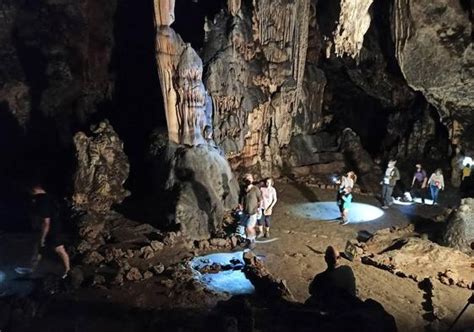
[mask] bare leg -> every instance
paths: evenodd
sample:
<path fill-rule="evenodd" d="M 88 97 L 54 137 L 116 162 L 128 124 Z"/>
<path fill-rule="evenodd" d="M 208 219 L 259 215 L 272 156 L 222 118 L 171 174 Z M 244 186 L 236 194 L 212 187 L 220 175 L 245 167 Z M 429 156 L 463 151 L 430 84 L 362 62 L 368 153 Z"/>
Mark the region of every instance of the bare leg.
<path fill-rule="evenodd" d="M 55 252 L 58 254 L 61 259 L 63 263 L 64 269 L 64 273 L 65 275 L 69 272 L 70 268 L 70 261 L 69 256 L 64 247 L 64 245 L 60 245 L 55 248 Z"/>
<path fill-rule="evenodd" d="M 258 226 L 258 235 L 257 237 L 259 238 L 263 236 L 263 226 Z"/>

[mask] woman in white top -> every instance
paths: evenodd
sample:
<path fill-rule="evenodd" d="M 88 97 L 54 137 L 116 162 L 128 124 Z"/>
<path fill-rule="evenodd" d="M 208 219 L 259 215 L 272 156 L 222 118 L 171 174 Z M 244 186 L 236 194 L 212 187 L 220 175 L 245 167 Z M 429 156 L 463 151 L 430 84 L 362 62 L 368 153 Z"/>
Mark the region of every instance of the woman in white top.
<path fill-rule="evenodd" d="M 430 190 L 433 202 L 433 205 L 437 205 L 439 191 L 444 189 L 445 185 L 444 182 L 444 178 L 442 172 L 442 171 L 439 167 L 430 177 L 428 181 L 428 183 Z"/>
<path fill-rule="evenodd" d="M 258 221 L 258 225 L 259 231 L 258 237 L 266 236 L 264 237 L 270 237 L 270 222 L 273 208 L 277 201 L 277 194 L 275 189 L 273 186 L 273 179 L 267 178 L 265 181 L 265 186 L 261 187 L 262 199 L 262 203 L 261 207 L 263 211 L 262 216 Z M 263 228 L 265 225 L 265 233 Z"/>

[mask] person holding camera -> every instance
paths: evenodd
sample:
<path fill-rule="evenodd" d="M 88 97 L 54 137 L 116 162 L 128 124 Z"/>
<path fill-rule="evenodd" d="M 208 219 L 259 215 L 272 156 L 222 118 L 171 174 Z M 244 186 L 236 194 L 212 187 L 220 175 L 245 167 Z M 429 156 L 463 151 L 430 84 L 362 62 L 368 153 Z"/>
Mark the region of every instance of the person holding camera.
<path fill-rule="evenodd" d="M 253 176 L 250 174 L 246 174 L 243 179 L 243 191 L 241 195 L 240 204 L 240 208 L 242 209 L 244 216 L 243 221 L 245 225 L 246 229 L 246 236 L 249 242 L 249 248 L 252 249 L 255 247 L 256 230 L 255 230 L 257 222 L 257 217 L 261 204 L 262 200 L 262 196 L 261 192 L 259 188 L 253 184 L 254 180 Z"/>

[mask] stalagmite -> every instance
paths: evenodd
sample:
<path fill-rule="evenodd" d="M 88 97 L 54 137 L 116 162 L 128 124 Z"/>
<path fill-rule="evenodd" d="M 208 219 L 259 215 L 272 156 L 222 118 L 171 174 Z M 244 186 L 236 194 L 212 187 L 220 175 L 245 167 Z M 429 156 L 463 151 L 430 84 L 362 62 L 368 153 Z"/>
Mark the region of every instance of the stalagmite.
<path fill-rule="evenodd" d="M 175 143 L 193 146 L 205 143 L 202 135 L 205 125 L 212 125 L 206 122 L 207 117 L 205 115 L 207 97 L 202 81 L 202 62 L 190 45 L 185 45 L 180 36 L 169 26 L 174 20 L 174 1 L 167 1 L 155 0 L 156 44 L 156 58 L 161 89 L 163 93 L 169 140 Z"/>

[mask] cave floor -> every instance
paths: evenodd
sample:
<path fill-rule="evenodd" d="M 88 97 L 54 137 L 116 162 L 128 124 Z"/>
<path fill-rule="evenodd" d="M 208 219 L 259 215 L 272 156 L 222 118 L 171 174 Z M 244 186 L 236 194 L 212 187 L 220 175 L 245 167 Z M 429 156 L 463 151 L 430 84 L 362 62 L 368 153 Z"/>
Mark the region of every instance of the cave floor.
<path fill-rule="evenodd" d="M 309 187 L 301 184 L 289 182 L 276 184 L 279 200 L 275 208 L 272 223 L 272 238 L 279 238 L 276 241 L 258 244 L 254 252 L 263 258 L 266 266 L 273 275 L 286 281 L 297 301 L 304 302 L 308 297 L 307 287 L 315 275 L 325 269 L 324 256 L 325 248 L 330 244 L 342 251 L 348 240 L 355 239 L 360 231 L 374 232 L 381 229 L 393 226 L 404 226 L 414 222 L 422 233 L 427 220 L 443 212 L 443 207 L 456 201 L 456 195 L 446 193 L 445 202 L 438 206 L 407 206 L 395 205 L 385 211 L 383 216 L 370 222 L 341 225 L 336 222 L 314 220 L 292 213 L 292 208 L 297 204 L 321 201 L 333 201 L 334 191 Z M 187 315 L 197 312 L 201 313 L 210 309 L 219 301 L 229 297 L 208 293 L 203 297 L 201 292 L 193 295 L 193 289 L 185 293 L 174 292 L 162 282 L 162 278 L 154 277 L 138 283 L 127 283 L 121 287 L 90 287 L 60 295 L 61 299 L 57 303 L 66 303 L 77 316 L 82 309 L 88 314 L 82 312 L 83 320 L 88 315 L 95 314 L 90 309 L 92 304 L 97 306 L 97 317 L 88 322 L 91 331 L 94 324 L 99 331 L 102 325 L 109 327 L 110 319 L 106 319 L 105 307 L 110 312 L 112 322 L 121 308 L 154 309 L 166 310 L 168 316 L 175 312 L 177 321 L 182 321 L 183 309 Z M 358 296 L 363 299 L 371 298 L 381 303 L 387 311 L 395 317 L 399 331 L 424 331 L 429 322 L 422 317 L 429 317 L 429 312 L 425 310 L 426 294 L 413 279 L 399 277 L 389 272 L 362 263 L 356 259 L 352 262 L 343 259 L 343 264 L 350 265 L 353 269 L 357 280 Z M 12 275 L 12 267 L 23 264 L 28 261 L 30 236 L 25 234 L 11 234 L 3 233 L 0 242 L 0 268 L 8 273 L 6 280 L 16 280 L 16 285 L 27 292 L 30 283 Z M 442 312 L 444 325 L 451 323 L 465 305 L 472 291 L 454 286 L 446 286 L 435 280 L 440 300 L 439 306 Z M 168 258 L 162 262 L 166 265 L 191 257 L 189 250 L 179 246 L 166 253 Z M 474 326 L 474 307 L 470 306 L 458 323 L 457 328 L 465 326 Z M 60 273 L 58 263 L 49 258 L 43 265 L 38 277 L 51 272 Z M 379 206 L 377 199 L 370 195 L 354 194 L 354 201 Z M 52 310 L 50 320 L 68 320 L 59 312 L 54 315 Z M 116 331 L 127 331 L 127 326 L 122 324 Z M 48 320 L 38 324 L 47 324 Z"/>
<path fill-rule="evenodd" d="M 442 213 L 443 207 L 456 202 L 457 193 L 446 193 L 441 199 L 440 206 L 416 205 L 404 206 L 395 204 L 389 209 L 384 211 L 384 216 L 370 222 L 341 225 L 337 222 L 319 221 L 300 217 L 291 212 L 292 206 L 304 202 L 327 201 L 334 200 L 335 192 L 309 187 L 296 183 L 277 184 L 279 200 L 274 210 L 272 230 L 272 237 L 279 237 L 278 241 L 257 245 L 256 254 L 263 256 L 266 265 L 272 274 L 286 280 L 288 286 L 298 301 L 305 301 L 309 296 L 307 289 L 314 275 L 325 270 L 324 251 L 328 245 L 334 245 L 338 250 L 343 251 L 347 241 L 356 238 L 360 231 L 374 232 L 380 229 L 395 226 L 404 226 L 414 222 L 421 232 L 426 228 L 427 220 Z M 344 264 L 350 265 L 353 269 L 356 277 L 359 297 L 363 299 L 371 298 L 381 303 L 387 311 L 395 317 L 399 331 L 423 331 L 428 322 L 422 318 L 428 315 L 423 306 L 425 292 L 419 288 L 417 283 L 411 279 L 398 277 L 391 273 L 362 263 L 356 259 L 352 262 L 342 258 Z M 442 299 L 440 305 L 443 309 L 446 322 L 452 322 L 465 305 L 472 291 L 456 287 L 446 286 L 437 281 L 436 285 Z M 354 202 L 361 202 L 380 207 L 379 201 L 372 196 L 354 194 Z M 474 326 L 474 306 L 464 314 L 457 327 L 464 325 Z"/>

